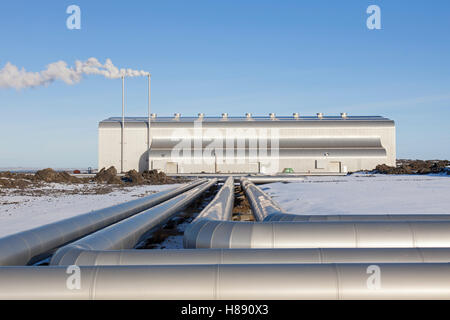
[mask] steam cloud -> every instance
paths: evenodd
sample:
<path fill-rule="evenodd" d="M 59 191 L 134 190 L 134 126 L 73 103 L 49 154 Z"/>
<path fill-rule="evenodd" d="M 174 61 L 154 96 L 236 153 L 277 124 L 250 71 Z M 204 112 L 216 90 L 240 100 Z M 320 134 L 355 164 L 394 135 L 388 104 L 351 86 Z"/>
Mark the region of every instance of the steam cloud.
<path fill-rule="evenodd" d="M 21 89 L 48 85 L 56 80 L 60 80 L 69 85 L 75 84 L 81 81 L 84 75 L 101 75 L 109 79 L 117 79 L 123 76 L 128 77 L 148 76 L 149 72 L 129 69 L 120 69 L 113 65 L 112 61 L 108 58 L 103 65 L 95 58 L 90 58 L 85 61 L 76 61 L 74 67 L 69 67 L 65 61 L 60 61 L 49 64 L 45 70 L 38 72 L 29 72 L 24 69 L 20 69 L 16 66 L 8 62 L 0 71 L 0 88 L 10 88 Z"/>

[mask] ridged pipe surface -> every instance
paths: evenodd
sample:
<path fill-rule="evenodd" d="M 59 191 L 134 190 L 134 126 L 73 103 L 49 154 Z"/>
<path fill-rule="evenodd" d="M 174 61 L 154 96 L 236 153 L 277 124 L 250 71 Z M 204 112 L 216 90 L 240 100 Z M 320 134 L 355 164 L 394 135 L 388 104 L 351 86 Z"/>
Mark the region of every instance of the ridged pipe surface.
<path fill-rule="evenodd" d="M 59 261 L 59 265 L 97 266 L 102 265 L 175 265 L 208 264 L 311 264 L 334 263 L 439 263 L 450 262 L 450 248 L 444 248 L 367 248 L 361 248 L 343 249 L 337 248 L 321 249 L 314 249 L 187 249 L 165 250 L 123 250 L 109 251 L 87 250 L 73 250 L 71 255 L 66 255 Z"/>
<path fill-rule="evenodd" d="M 277 203 L 269 196 L 253 183 L 247 179 L 243 178 L 241 180 L 241 186 L 246 196 L 251 208 L 256 221 L 263 221 L 268 216 L 272 214 L 281 213 L 285 213 L 278 203 Z"/>
<path fill-rule="evenodd" d="M 196 223 L 196 236 L 189 243 L 189 248 L 435 248 L 450 247 L 450 221 L 418 221 L 364 222 L 266 222 L 262 223 L 242 222 L 224 222 L 208 220 L 203 220 Z"/>
<path fill-rule="evenodd" d="M 360 214 L 322 215 L 308 215 L 287 213 L 285 214 L 273 214 L 265 218 L 264 222 L 276 221 L 287 222 L 320 222 L 358 221 L 441 221 L 450 220 L 450 214 L 372 214 L 368 215 L 364 214 Z"/>
<path fill-rule="evenodd" d="M 191 244 L 190 243 L 195 241 L 199 229 L 205 221 L 226 221 L 231 220 L 234 203 L 234 181 L 233 177 L 229 177 L 214 198 L 209 204 L 189 225 L 184 232 L 183 241 L 183 247 L 189 248 Z"/>
<path fill-rule="evenodd" d="M 231 220 L 234 203 L 234 178 L 229 176 L 217 194 L 214 198 L 201 212 L 194 220 L 193 223 L 201 219 L 222 220 L 222 221 Z"/>
<path fill-rule="evenodd" d="M 138 199 L 117 205 L 105 208 L 74 217 L 8 236 L 0 239 L 0 265 L 24 265 L 35 262 L 40 259 L 39 257 L 60 246 L 84 236 L 154 206 L 196 186 L 206 180 L 198 180 L 179 187 L 154 194 Z"/>
<path fill-rule="evenodd" d="M 341 264 L 225 265 L 120 266 L 80 267 L 80 286 L 78 290 L 73 284 L 73 274 L 65 267 L 0 267 L 0 299 L 181 299 L 186 300 L 199 299 L 203 300 L 218 299 L 228 300 L 267 299 L 325 299 L 329 300 L 352 299 L 450 299 L 450 264 L 421 263 L 417 264 Z M 372 281 L 376 272 L 380 281 Z"/>
<path fill-rule="evenodd" d="M 97 250 L 107 250 L 128 249 L 132 248 L 140 241 L 142 237 L 165 223 L 175 214 L 188 206 L 200 196 L 204 192 L 217 182 L 217 179 L 212 179 L 156 206 L 87 236 L 57 250 L 51 260 L 51 264 L 58 264 L 60 259 L 67 255 L 71 255 L 72 250 L 84 249 Z"/>

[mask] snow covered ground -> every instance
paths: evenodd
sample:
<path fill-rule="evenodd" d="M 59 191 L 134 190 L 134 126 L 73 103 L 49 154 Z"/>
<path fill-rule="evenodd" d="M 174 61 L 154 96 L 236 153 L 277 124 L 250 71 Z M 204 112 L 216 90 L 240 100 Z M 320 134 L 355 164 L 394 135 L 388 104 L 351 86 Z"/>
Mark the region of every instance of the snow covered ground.
<path fill-rule="evenodd" d="M 277 183 L 262 185 L 261 188 L 273 197 L 287 212 L 306 214 L 355 214 L 436 213 L 450 213 L 450 176 L 414 175 L 375 175 L 362 173 L 348 176 L 336 177 L 309 177 L 302 182 L 290 183 Z M 50 184 L 29 195 L 15 192 L 12 190 L 0 193 L 0 237 L 91 211 L 134 199 L 139 196 L 175 187 L 178 185 L 142 186 L 119 188 L 109 193 L 89 192 L 96 185 L 76 185 Z M 159 247 L 168 248 L 182 248 L 182 236 L 174 236 L 166 239 Z M 178 226 L 181 231 L 188 224 L 183 224 Z"/>
<path fill-rule="evenodd" d="M 33 228 L 64 219 L 131 200 L 137 197 L 180 186 L 176 184 L 127 187 L 114 189 L 114 191 L 104 194 L 98 189 L 98 185 L 94 184 L 77 185 L 52 183 L 39 188 L 34 189 L 24 192 L 16 190 L 8 190 L 0 192 L 0 237 Z"/>
<path fill-rule="evenodd" d="M 309 177 L 302 182 L 288 183 L 276 183 L 259 186 L 269 194 L 288 212 L 303 214 L 349 214 L 426 213 L 450 213 L 450 176 L 446 175 L 436 176 L 428 175 L 424 176 L 414 175 L 377 175 L 360 173 L 349 176 L 333 177 Z M 162 249 L 183 249 L 183 236 L 170 236 L 155 248 Z M 188 223 L 183 223 L 177 227 L 181 232 L 187 227 Z"/>
<path fill-rule="evenodd" d="M 450 175 L 386 175 L 357 173 L 349 176 L 335 177 L 308 177 L 305 181 L 287 184 L 277 183 L 260 186 L 263 190 L 269 194 L 288 212 L 304 214 L 383 214 L 408 213 L 415 214 L 450 213 Z"/>

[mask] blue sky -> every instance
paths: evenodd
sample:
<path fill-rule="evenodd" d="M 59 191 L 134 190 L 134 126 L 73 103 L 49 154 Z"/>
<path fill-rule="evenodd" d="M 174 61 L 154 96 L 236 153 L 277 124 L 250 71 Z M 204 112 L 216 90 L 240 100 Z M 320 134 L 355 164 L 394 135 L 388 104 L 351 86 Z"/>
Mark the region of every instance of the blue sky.
<path fill-rule="evenodd" d="M 227 112 L 231 115 L 241 115 L 246 112 L 263 115 L 273 112 L 286 115 L 296 112 L 307 115 L 323 112 L 330 115 L 345 111 L 352 115 L 382 115 L 397 121 L 397 158 L 450 159 L 450 25 L 448 0 L 384 1 L 379 0 L 313 1 L 218 0 L 150 1 L 61 1 L 5 1 L 0 5 L 0 68 L 10 62 L 29 71 L 40 71 L 48 64 L 62 59 L 71 65 L 75 61 L 95 57 L 102 61 L 109 57 L 116 66 L 147 70 L 152 73 L 152 109 L 159 115 L 172 115 L 175 111 L 189 116 L 201 112 L 211 116 Z M 58 81 L 46 87 L 22 90 L 0 89 L 0 167 L 97 167 L 97 127 L 99 120 L 121 114 L 121 81 L 89 76 L 77 85 L 70 86 Z M 146 78 L 127 79 L 126 113 L 130 116 L 146 116 Z M 82 30 L 66 29 L 66 8 L 72 4 L 80 5 L 82 13 Z M 368 30 L 366 26 L 366 8 L 372 4 L 381 6 L 382 30 Z"/>

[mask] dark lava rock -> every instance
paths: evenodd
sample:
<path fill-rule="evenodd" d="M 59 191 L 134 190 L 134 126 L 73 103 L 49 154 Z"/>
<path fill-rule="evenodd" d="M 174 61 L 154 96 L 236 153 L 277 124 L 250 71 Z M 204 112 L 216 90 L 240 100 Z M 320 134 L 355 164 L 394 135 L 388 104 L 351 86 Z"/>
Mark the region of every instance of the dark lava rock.
<path fill-rule="evenodd" d="M 125 181 L 130 183 L 133 184 L 143 184 L 144 180 L 143 176 L 135 170 L 134 169 L 132 170 L 128 171 L 125 176 Z"/>
<path fill-rule="evenodd" d="M 112 184 L 117 184 L 122 183 L 121 179 L 117 176 L 117 171 L 114 166 L 111 166 L 111 167 L 107 169 L 103 168 L 97 173 L 93 180 L 97 182 Z"/>
<path fill-rule="evenodd" d="M 396 167 L 390 167 L 385 164 L 379 165 L 375 168 L 374 173 L 389 174 L 420 174 L 441 173 L 445 173 L 449 174 L 450 171 L 448 167 L 450 165 L 450 161 L 446 160 L 399 160 Z"/>
<path fill-rule="evenodd" d="M 82 182 L 77 178 L 72 176 L 66 172 L 57 172 L 50 168 L 40 170 L 35 173 L 35 180 L 39 180 L 44 181 L 50 183 L 66 183 L 70 182 L 73 183 L 77 183 Z"/>

